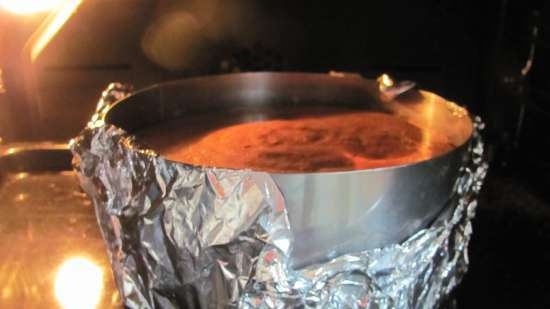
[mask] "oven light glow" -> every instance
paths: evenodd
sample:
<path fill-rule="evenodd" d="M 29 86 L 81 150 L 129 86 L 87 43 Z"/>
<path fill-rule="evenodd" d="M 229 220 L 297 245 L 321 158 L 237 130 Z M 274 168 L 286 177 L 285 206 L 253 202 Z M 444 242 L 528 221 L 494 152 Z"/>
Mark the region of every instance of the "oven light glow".
<path fill-rule="evenodd" d="M 69 19 L 81 4 L 82 0 L 62 0 L 61 5 L 53 17 L 48 23 L 44 30 L 39 32 L 39 34 L 31 48 L 31 61 L 35 61 L 42 51 L 55 36 L 59 31 L 62 27 Z"/>
<path fill-rule="evenodd" d="M 57 273 L 55 279 L 55 285 L 54 289 L 56 298 L 61 305 L 63 309 L 92 309 L 96 308 L 101 298 L 103 287 L 103 272 L 101 268 L 93 262 L 88 259 L 80 257 L 75 257 L 67 260 L 62 264 Z"/>
<path fill-rule="evenodd" d="M 64 0 L 8 0 L 0 0 L 0 7 L 10 12 L 21 15 L 26 15 L 49 11 L 54 9 L 58 7 Z"/>

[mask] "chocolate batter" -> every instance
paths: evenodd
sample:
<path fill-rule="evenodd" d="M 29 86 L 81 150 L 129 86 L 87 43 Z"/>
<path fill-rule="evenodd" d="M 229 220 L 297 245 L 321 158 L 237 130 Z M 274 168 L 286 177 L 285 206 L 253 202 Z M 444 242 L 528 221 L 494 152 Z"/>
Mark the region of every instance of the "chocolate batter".
<path fill-rule="evenodd" d="M 169 159 L 197 165 L 241 169 L 245 168 L 273 172 L 299 172 L 334 171 L 376 168 L 410 163 L 425 160 L 446 152 L 455 147 L 447 139 L 445 135 L 437 132 L 427 132 L 395 116 L 374 112 L 354 112 L 307 116 L 303 118 L 259 121 L 224 126 L 199 134 L 193 123 L 182 121 L 162 124 L 138 133 L 140 140 Z"/>

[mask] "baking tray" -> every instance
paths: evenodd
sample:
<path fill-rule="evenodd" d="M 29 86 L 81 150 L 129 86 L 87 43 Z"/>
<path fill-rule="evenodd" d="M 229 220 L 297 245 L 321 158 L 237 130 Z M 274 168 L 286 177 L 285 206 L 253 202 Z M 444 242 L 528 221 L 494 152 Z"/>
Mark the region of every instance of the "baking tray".
<path fill-rule="evenodd" d="M 88 308 L 122 308 L 121 302 L 115 287 L 108 258 L 96 220 L 92 204 L 80 190 L 76 177 L 71 170 L 71 156 L 66 144 L 40 143 L 27 143 L 0 147 L 0 308 Z M 62 265 L 71 266 L 61 271 Z"/>

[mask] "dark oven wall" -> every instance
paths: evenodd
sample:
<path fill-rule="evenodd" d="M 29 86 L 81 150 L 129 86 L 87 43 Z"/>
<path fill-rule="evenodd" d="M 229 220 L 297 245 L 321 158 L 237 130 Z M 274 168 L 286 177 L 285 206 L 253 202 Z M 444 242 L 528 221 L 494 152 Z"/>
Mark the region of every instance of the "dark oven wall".
<path fill-rule="evenodd" d="M 12 139 L 32 139 L 66 140 L 78 133 L 92 113 L 101 91 L 110 81 L 130 82 L 138 87 L 165 80 L 198 75 L 241 71 L 280 70 L 326 72 L 330 70 L 357 72 L 372 78 L 386 71 L 397 78 L 417 80 L 421 87 L 437 92 L 478 112 L 483 99 L 485 61 L 492 46 L 500 1 L 488 1 L 480 4 L 475 1 L 323 1 L 266 1 L 246 0 L 224 1 L 219 0 L 171 1 L 102 1 L 85 1 L 33 66 L 36 78 L 35 89 L 40 98 L 40 121 L 29 124 L 40 128 L 32 136 L 24 126 Z M 16 114 L 9 119 L 21 118 L 23 123 L 26 115 Z"/>

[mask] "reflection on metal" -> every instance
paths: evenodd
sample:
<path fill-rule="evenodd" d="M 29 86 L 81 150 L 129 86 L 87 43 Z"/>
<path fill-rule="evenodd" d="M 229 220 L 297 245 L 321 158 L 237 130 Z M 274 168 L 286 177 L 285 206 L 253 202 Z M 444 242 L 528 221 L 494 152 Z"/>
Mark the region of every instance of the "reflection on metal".
<path fill-rule="evenodd" d="M 379 87 L 380 91 L 385 91 L 388 87 L 392 87 L 394 85 L 394 81 L 388 75 L 384 73 L 380 77 L 379 76 L 377 80 L 379 84 Z"/>
<path fill-rule="evenodd" d="M 26 200 L 27 196 L 28 195 L 24 193 L 20 193 L 16 195 L 15 200 L 17 202 L 22 202 Z"/>
<path fill-rule="evenodd" d="M 104 120 L 102 119 L 105 115 L 105 114 L 109 109 L 111 103 L 121 100 L 130 95 L 133 91 L 133 86 L 129 84 L 119 83 L 115 82 L 109 84 L 106 90 L 102 92 L 102 96 L 97 105 L 96 108 L 97 113 L 94 115 L 88 125 L 89 128 L 104 126 Z"/>
<path fill-rule="evenodd" d="M 434 96 L 426 96 L 427 100 L 425 112 L 426 118 L 425 116 L 426 126 L 430 128 L 433 126 L 435 107 L 436 102 Z M 420 148 L 421 153 L 426 154 L 430 154 L 430 142 L 432 138 L 432 130 L 422 130 L 423 135 L 422 138 L 422 142 Z"/>
<path fill-rule="evenodd" d="M 28 15 L 33 14 L 50 11 L 60 6 L 65 0 L 42 0 L 38 1 L 34 0 L 0 0 L 0 7 L 12 13 L 23 15 Z"/>
<path fill-rule="evenodd" d="M 83 0 L 65 0 L 59 7 L 54 14 L 50 16 L 37 32 L 32 37 L 30 43 L 30 58 L 31 62 L 34 62 L 44 49 L 78 8 L 82 1 Z"/>
<path fill-rule="evenodd" d="M 0 70 L 0 94 L 5 93 L 6 91 L 4 84 L 3 77 L 3 73 L 1 68 Z"/>
<path fill-rule="evenodd" d="M 519 142 L 523 128 L 524 124 L 526 109 L 526 101 L 524 92 L 525 88 L 525 84 L 527 76 L 531 70 L 533 65 L 537 44 L 539 34 L 540 12 L 534 9 L 531 13 L 534 20 L 534 24 L 532 25 L 531 32 L 529 52 L 525 64 L 522 68 L 520 72 L 520 76 L 518 85 L 517 85 L 519 94 L 523 96 L 520 97 L 520 107 L 517 124 L 516 130 L 514 136 L 514 147 L 519 147 Z"/>
<path fill-rule="evenodd" d="M 528 57 L 524 66 L 521 70 L 521 75 L 524 77 L 528 74 L 532 67 L 534 60 L 535 53 L 536 49 L 536 43 L 538 36 L 538 27 L 534 26 L 532 30 L 532 41 L 530 45 L 530 48 Z"/>
<path fill-rule="evenodd" d="M 468 116 L 468 111 L 463 107 L 462 107 L 455 103 L 450 101 L 447 101 L 446 103 L 447 107 L 451 113 L 452 116 L 459 118 L 463 118 Z"/>
<path fill-rule="evenodd" d="M 29 174 L 25 172 L 20 172 L 22 173 L 18 173 L 16 176 L 17 179 L 20 180 L 25 178 L 28 177 Z"/>
<path fill-rule="evenodd" d="M 66 145 L 42 143 L 27 143 L 11 145 L 0 146 L 0 248 L 0 309 L 11 308 L 104 309 L 120 308 L 120 298 L 115 290 L 115 284 L 109 270 L 108 259 L 90 202 L 79 190 L 73 173 L 66 170 L 70 169 L 70 158 Z M 78 307 L 70 300 L 77 298 L 79 302 Z M 86 257 L 85 261 L 81 259 L 73 260 L 78 257 Z M 71 278 L 75 279 L 70 287 Z M 56 284 L 59 291 L 55 294 Z M 103 291 L 97 296 L 98 289 Z"/>
<path fill-rule="evenodd" d="M 381 76 L 377 78 L 378 86 L 379 90 L 388 100 L 392 100 L 398 96 L 416 87 L 416 83 L 411 81 L 407 81 L 407 80 L 396 83 L 390 76 L 386 74 L 382 74 Z"/>
<path fill-rule="evenodd" d="M 85 258 L 79 257 L 74 257 L 65 261 L 58 270 L 55 280 L 55 296 L 64 309 L 92 309 L 96 308 L 100 300 L 103 289 L 103 272 L 101 268 L 93 262 Z"/>

